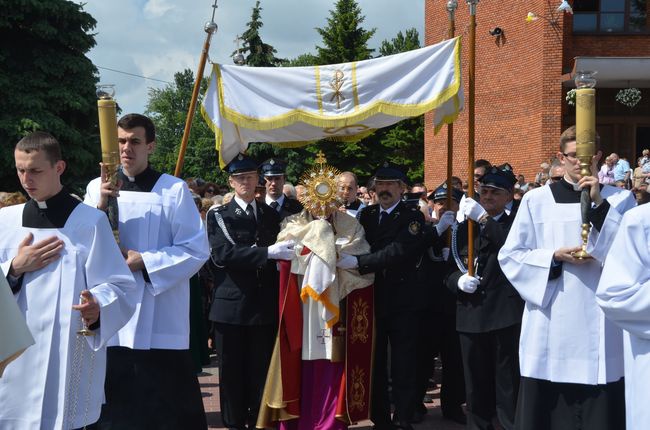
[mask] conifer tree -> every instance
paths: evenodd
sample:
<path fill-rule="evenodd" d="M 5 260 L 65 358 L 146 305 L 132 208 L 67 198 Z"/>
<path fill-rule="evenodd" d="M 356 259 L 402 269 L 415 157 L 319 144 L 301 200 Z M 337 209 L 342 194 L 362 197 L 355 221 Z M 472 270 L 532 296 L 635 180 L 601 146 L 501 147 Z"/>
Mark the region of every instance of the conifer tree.
<path fill-rule="evenodd" d="M 239 53 L 245 56 L 245 65 L 252 67 L 272 67 L 279 66 L 287 62 L 287 60 L 275 57 L 277 51 L 273 46 L 263 42 L 260 34 L 260 30 L 263 26 L 261 19 L 261 14 L 262 8 L 258 0 L 252 11 L 251 20 L 247 24 L 247 28 L 241 37 L 244 46 L 234 51 L 232 55 Z"/>
<path fill-rule="evenodd" d="M 0 182 L 4 191 L 21 189 L 15 173 L 13 149 L 18 140 L 30 132 L 37 130 L 49 132 L 58 139 L 68 165 L 62 181 L 77 192 L 84 189 L 88 181 L 99 174 L 100 149 L 97 126 L 98 121 L 95 90 L 97 70 L 85 54 L 95 45 L 93 30 L 96 24 L 95 18 L 83 10 L 83 4 L 65 0 L 31 1 L 18 0 L 4 0 L 0 17 L 0 121 Z"/>
<path fill-rule="evenodd" d="M 365 19 L 360 8 L 355 0 L 338 0 L 334 10 L 330 10 L 330 16 L 327 20 L 328 25 L 324 28 L 316 28 L 323 40 L 323 47 L 317 46 L 318 55 L 322 64 L 330 64 L 364 60 L 371 58 L 374 49 L 369 49 L 367 45 L 369 40 L 374 34 L 377 29 L 366 30 L 360 26 Z"/>

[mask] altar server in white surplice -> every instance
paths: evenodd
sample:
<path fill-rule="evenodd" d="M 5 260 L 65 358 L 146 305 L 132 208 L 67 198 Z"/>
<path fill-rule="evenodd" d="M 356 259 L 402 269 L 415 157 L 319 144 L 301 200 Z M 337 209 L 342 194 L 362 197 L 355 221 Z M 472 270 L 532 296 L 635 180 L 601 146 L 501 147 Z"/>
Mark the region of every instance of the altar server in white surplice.
<path fill-rule="evenodd" d="M 625 369 L 626 389 L 626 410 L 627 430 L 650 429 L 650 409 L 647 402 L 650 383 L 650 204 L 645 204 L 627 212 L 623 218 L 619 231 L 612 245 L 612 252 L 607 257 L 597 292 L 598 302 L 608 318 L 624 330 Z"/>
<path fill-rule="evenodd" d="M 609 186 L 600 187 L 594 175 L 581 178 L 579 162 L 576 157 L 575 126 L 562 133 L 558 157 L 566 171 L 563 179 L 548 186 L 532 190 L 525 194 L 506 241 L 498 256 L 504 274 L 526 302 L 522 323 L 519 354 L 522 379 L 519 392 L 515 428 L 523 430 L 585 429 L 619 429 L 625 427 L 622 332 L 606 318 L 596 302 L 595 292 L 600 278 L 602 266 L 624 212 L 636 205 L 633 195 L 628 191 Z M 587 252 L 594 258 L 579 260 L 573 256 L 581 244 L 580 187 L 589 187 L 593 204 L 588 214 L 591 227 Z"/>
<path fill-rule="evenodd" d="M 98 425 L 99 429 L 115 429 L 174 428 L 191 430 L 207 428 L 200 389 L 189 350 L 189 280 L 202 266 L 209 256 L 208 240 L 199 213 L 185 182 L 175 177 L 157 172 L 149 166 L 148 158 L 155 148 L 155 129 L 151 119 L 139 114 L 127 114 L 118 121 L 118 136 L 121 168 L 118 172 L 119 184 L 114 189 L 103 174 L 88 184 L 85 203 L 103 210 L 107 208 L 109 194 L 117 197 L 119 212 L 119 229 L 120 245 L 138 286 L 138 305 L 132 319 L 109 343 L 106 385 L 106 402 Z"/>
<path fill-rule="evenodd" d="M 27 203 L 0 209 L 0 267 L 7 276 L 11 290 L 36 343 L 7 366 L 0 382 L 0 429 L 7 430 L 81 428 L 98 420 L 103 400 L 107 341 L 130 319 L 135 307 L 135 282 L 122 257 L 105 215 L 74 198 L 61 186 L 60 177 L 65 169 L 59 145 L 55 138 L 45 132 L 35 132 L 22 139 L 17 145 L 14 154 L 18 176 L 22 186 L 31 198 Z M 82 328 L 82 317 L 95 336 L 79 337 L 76 332 Z M 81 296 L 86 303 L 79 306 Z"/>

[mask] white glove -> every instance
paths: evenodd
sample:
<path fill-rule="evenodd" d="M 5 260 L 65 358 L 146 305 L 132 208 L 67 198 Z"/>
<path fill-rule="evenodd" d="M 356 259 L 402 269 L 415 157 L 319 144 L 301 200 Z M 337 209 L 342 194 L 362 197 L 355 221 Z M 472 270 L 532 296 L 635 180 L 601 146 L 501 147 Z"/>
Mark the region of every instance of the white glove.
<path fill-rule="evenodd" d="M 442 214 L 435 227 L 439 237 L 454 223 L 455 218 L 455 214 L 451 211 L 447 211 Z"/>
<path fill-rule="evenodd" d="M 292 240 L 288 240 L 276 243 L 268 247 L 268 258 L 278 260 L 291 260 L 295 255 L 294 246 L 296 241 Z"/>
<path fill-rule="evenodd" d="M 442 256 L 444 261 L 447 261 L 449 258 L 450 252 L 450 248 L 446 247 L 442 249 Z"/>
<path fill-rule="evenodd" d="M 463 274 L 459 279 L 457 284 L 459 289 L 464 292 L 471 294 L 475 292 L 480 282 L 478 278 L 471 276 L 467 274 Z"/>
<path fill-rule="evenodd" d="M 473 199 L 468 197 L 460 204 L 459 211 L 463 213 L 466 217 L 472 220 L 477 222 L 487 214 L 484 208 L 477 202 Z"/>
<path fill-rule="evenodd" d="M 340 256 L 336 264 L 337 267 L 341 269 L 354 269 L 358 267 L 358 262 L 357 257 L 349 254 L 344 253 L 340 253 Z"/>

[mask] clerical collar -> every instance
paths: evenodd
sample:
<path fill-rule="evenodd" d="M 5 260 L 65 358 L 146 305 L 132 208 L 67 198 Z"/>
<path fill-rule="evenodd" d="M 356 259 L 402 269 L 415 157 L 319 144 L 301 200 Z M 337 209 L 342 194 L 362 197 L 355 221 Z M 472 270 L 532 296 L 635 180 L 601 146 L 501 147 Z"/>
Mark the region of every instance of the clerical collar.
<path fill-rule="evenodd" d="M 564 177 L 562 179 L 549 185 L 549 187 L 553 195 L 555 202 L 559 204 L 565 204 L 580 203 L 580 191 L 575 189 L 575 184 L 568 182 Z"/>
<path fill-rule="evenodd" d="M 566 175 L 562 177 L 561 182 L 564 182 L 566 185 L 571 186 L 574 191 L 580 191 L 580 189 L 578 184 L 579 183 L 571 181 Z"/>
<path fill-rule="evenodd" d="M 63 228 L 72 212 L 81 202 L 70 195 L 68 190 L 63 187 L 60 192 L 48 199 L 42 202 L 37 201 L 33 199 L 27 202 L 23 210 L 22 225 L 29 228 Z"/>
<path fill-rule="evenodd" d="M 122 182 L 122 190 L 126 191 L 145 192 L 151 192 L 151 191 L 162 174 L 152 169 L 149 164 L 144 171 L 134 177 L 127 176 L 121 168 L 118 171 L 118 177 Z"/>
<path fill-rule="evenodd" d="M 265 197 L 265 202 L 267 205 L 271 205 L 272 202 L 277 202 L 279 207 L 280 207 L 283 205 L 285 197 L 283 193 L 277 200 L 273 200 L 268 194 Z"/>

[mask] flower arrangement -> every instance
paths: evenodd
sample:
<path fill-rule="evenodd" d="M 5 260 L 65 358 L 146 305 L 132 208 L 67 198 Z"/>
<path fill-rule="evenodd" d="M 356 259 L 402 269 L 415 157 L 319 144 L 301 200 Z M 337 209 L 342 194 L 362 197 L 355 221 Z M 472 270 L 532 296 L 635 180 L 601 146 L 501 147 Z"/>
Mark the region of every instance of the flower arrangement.
<path fill-rule="evenodd" d="M 626 88 L 628 89 L 623 89 L 619 91 L 616 95 L 616 101 L 628 107 L 633 108 L 641 99 L 641 91 L 636 88 Z"/>
<path fill-rule="evenodd" d="M 575 106 L 576 102 L 576 89 L 572 89 L 567 92 L 565 99 L 568 105 L 573 106 Z"/>

